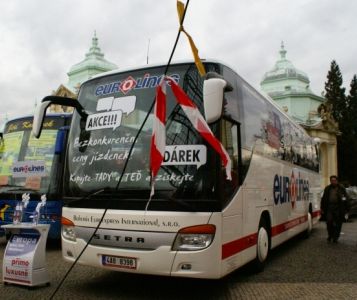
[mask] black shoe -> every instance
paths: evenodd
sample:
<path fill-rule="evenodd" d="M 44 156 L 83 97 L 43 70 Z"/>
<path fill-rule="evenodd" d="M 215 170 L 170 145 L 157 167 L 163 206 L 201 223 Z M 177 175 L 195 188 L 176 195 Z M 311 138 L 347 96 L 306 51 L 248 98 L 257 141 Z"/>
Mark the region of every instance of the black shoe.
<path fill-rule="evenodd" d="M 335 239 L 334 238 L 333 243 L 338 243 L 338 241 L 339 240 Z"/>
<path fill-rule="evenodd" d="M 328 237 L 327 240 L 329 242 L 331 242 L 332 238 L 330 237 Z"/>

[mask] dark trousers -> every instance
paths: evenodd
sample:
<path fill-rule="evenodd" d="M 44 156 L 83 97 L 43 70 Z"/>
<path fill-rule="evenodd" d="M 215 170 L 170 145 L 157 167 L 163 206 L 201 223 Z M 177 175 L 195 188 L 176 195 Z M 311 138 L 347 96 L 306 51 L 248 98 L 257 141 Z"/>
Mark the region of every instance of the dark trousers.
<path fill-rule="evenodd" d="M 339 212 L 337 211 L 328 211 L 326 217 L 326 221 L 328 234 L 328 238 L 337 241 L 340 235 L 341 230 L 342 226 L 342 219 Z"/>

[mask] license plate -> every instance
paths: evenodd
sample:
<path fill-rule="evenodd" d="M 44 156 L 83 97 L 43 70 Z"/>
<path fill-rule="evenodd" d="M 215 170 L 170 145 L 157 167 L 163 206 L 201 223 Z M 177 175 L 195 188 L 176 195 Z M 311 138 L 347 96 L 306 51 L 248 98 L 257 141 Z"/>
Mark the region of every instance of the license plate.
<path fill-rule="evenodd" d="M 136 258 L 128 257 L 114 256 L 102 255 L 102 265 L 105 266 L 121 268 L 128 269 L 136 269 L 137 265 L 137 263 Z"/>

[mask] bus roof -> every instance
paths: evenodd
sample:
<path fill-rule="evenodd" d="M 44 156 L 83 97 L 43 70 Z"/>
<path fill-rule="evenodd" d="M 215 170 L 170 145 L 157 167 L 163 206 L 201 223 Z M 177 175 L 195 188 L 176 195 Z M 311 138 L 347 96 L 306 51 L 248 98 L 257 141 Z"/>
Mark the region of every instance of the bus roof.
<path fill-rule="evenodd" d="M 89 81 L 93 79 L 109 75 L 131 71 L 133 71 L 152 68 L 166 66 L 168 62 L 163 62 L 161 63 L 147 64 L 145 65 L 133 66 L 122 69 L 117 69 L 102 73 L 97 74 L 95 75 L 91 78 L 86 81 L 85 82 Z M 222 61 L 221 61 L 214 59 L 202 59 L 203 64 L 204 63 L 215 63 L 227 66 L 234 70 L 234 69 Z M 191 59 L 188 59 L 184 60 L 178 60 L 171 63 L 170 65 L 172 65 L 191 64 L 195 61 Z"/>
<path fill-rule="evenodd" d="M 63 117 L 67 118 L 72 116 L 72 113 L 49 113 L 45 115 L 47 116 L 45 117 Z M 12 118 L 6 121 L 8 122 L 4 123 L 6 124 L 10 122 L 19 120 L 29 118 L 31 118 L 35 115 L 31 114 L 27 114 L 29 115 L 25 115 Z"/>
<path fill-rule="evenodd" d="M 242 77 L 237 73 L 236 69 L 231 66 L 223 61 L 217 59 L 213 59 L 201 59 L 203 63 L 214 63 L 219 64 L 225 66 L 229 68 L 233 71 L 251 88 L 263 97 L 266 101 L 270 103 L 286 117 L 289 121 L 306 134 L 307 134 L 306 130 L 301 126 L 276 103 L 271 97 L 264 93 L 263 93 L 255 88 Z M 97 78 L 99 78 L 110 75 L 127 72 L 132 71 L 147 69 L 158 67 L 166 66 L 168 62 L 161 62 L 163 63 L 145 64 L 147 65 L 134 66 L 121 69 L 112 70 L 107 72 L 100 73 L 95 75 L 91 78 L 82 83 L 83 84 Z M 176 65 L 189 64 L 196 63 L 191 59 L 187 59 L 183 60 L 178 60 L 171 63 L 170 65 Z"/>

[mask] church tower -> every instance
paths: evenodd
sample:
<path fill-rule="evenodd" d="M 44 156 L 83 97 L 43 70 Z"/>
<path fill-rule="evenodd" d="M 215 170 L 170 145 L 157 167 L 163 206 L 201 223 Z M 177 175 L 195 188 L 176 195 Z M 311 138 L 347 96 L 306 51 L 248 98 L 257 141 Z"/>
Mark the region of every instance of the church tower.
<path fill-rule="evenodd" d="M 68 82 L 65 84 L 61 84 L 53 94 L 53 95 L 72 98 L 76 100 L 79 88 L 82 83 L 97 74 L 113 70 L 119 67 L 115 64 L 106 60 L 98 45 L 98 39 L 95 31 L 89 51 L 85 55 L 84 60 L 72 66 L 67 74 L 68 76 Z M 49 108 L 51 112 L 61 112 L 70 110 L 71 108 L 64 107 L 57 105 L 53 105 Z"/>
<path fill-rule="evenodd" d="M 82 61 L 72 66 L 67 74 L 68 76 L 68 81 L 67 85 L 72 91 L 76 91 L 81 84 L 88 79 L 97 74 L 104 72 L 113 70 L 118 68 L 117 65 L 106 60 L 98 45 L 98 39 L 95 31 L 92 40 L 92 44 L 89 50 L 85 55 L 85 59 Z"/>
<path fill-rule="evenodd" d="M 261 90 L 267 94 L 288 114 L 299 123 L 309 125 L 314 124 L 320 121 L 317 112 L 318 107 L 325 101 L 323 97 L 318 96 L 313 93 L 310 88 L 310 81 L 306 73 L 296 68 L 286 57 L 287 50 L 286 52 L 282 41 L 280 52 L 279 50 L 280 57 L 275 64 L 273 69 L 265 73 L 261 82 Z"/>

